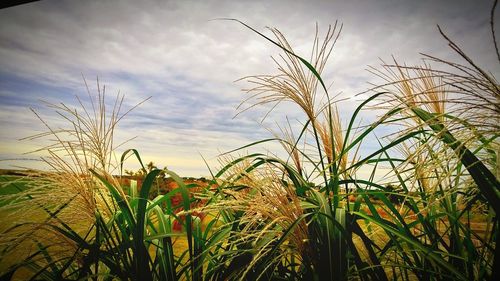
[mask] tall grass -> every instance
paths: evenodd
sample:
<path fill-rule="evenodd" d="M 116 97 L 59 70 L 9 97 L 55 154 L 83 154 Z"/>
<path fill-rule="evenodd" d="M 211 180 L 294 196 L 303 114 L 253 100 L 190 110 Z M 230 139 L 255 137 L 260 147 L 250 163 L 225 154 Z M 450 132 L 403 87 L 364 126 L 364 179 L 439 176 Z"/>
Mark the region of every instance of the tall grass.
<path fill-rule="evenodd" d="M 27 249 L 28 245 L 45 244 L 39 252 L 40 256 L 50 248 L 52 253 L 59 252 L 64 256 L 78 246 L 73 241 L 66 239 L 50 229 L 49 225 L 66 226 L 71 227 L 80 232 L 86 230 L 94 222 L 96 209 L 105 204 L 106 198 L 100 198 L 95 195 L 99 192 L 99 187 L 94 185 L 91 180 L 90 168 L 100 169 L 105 173 L 109 171 L 109 165 L 113 148 L 113 130 L 119 116 L 120 100 L 116 101 L 112 117 L 107 117 L 104 110 L 98 111 L 95 106 L 104 106 L 104 89 L 99 89 L 98 101 L 91 101 L 92 112 L 82 105 L 82 111 L 76 111 L 64 104 L 46 104 L 57 112 L 61 118 L 67 120 L 66 127 L 55 127 L 46 122 L 39 114 L 32 110 L 45 127 L 46 131 L 28 138 L 32 140 L 47 139 L 51 137 L 52 141 L 47 146 L 38 150 L 46 152 L 42 160 L 49 168 L 49 172 L 34 172 L 28 176 L 29 189 L 17 194 L 17 199 L 10 204 L 3 207 L 2 213 L 7 221 L 14 221 L 12 227 L 4 231 L 1 236 L 2 245 L 2 261 L 14 253 L 26 251 L 30 254 L 34 252 Z M 25 242 L 32 239 L 30 243 Z"/>
<path fill-rule="evenodd" d="M 170 170 L 146 169 L 137 150 L 129 148 L 113 165 L 113 131 L 121 117 L 121 98 L 116 99 L 109 118 L 103 93 L 99 88 L 97 98 L 88 111 L 81 100 L 82 111 L 63 105 L 52 105 L 71 126 L 67 129 L 54 129 L 41 119 L 49 132 L 34 137 L 52 136 L 57 141 L 43 149 L 50 154 L 45 160 L 55 171 L 30 178 L 30 186 L 3 208 L 14 215 L 36 206 L 44 216 L 36 221 L 22 219 L 1 233 L 2 258 L 27 245 L 36 247 L 2 272 L 2 278 L 9 279 L 23 268 L 31 279 L 232 280 L 461 280 L 498 279 L 500 258 L 497 252 L 498 223 L 497 215 L 500 202 L 498 125 L 490 116 L 498 116 L 499 85 L 494 77 L 479 67 L 450 39 L 440 30 L 450 47 L 464 59 L 463 64 L 425 55 L 429 62 L 421 66 L 407 66 L 396 61 L 371 71 L 384 81 L 372 89 L 370 97 L 360 103 L 343 121 L 339 110 L 340 98 L 331 96 L 321 75 L 340 35 L 341 25 L 329 27 L 322 41 L 317 27 L 309 61 L 297 55 L 281 31 L 272 28 L 273 39 L 241 22 L 259 36 L 280 48 L 283 52 L 279 59 L 273 59 L 279 73 L 244 77 L 251 85 L 246 91 L 248 95 L 240 107 L 241 112 L 270 103 L 272 109 L 284 102 L 294 103 L 303 113 L 305 119 L 299 131 L 294 131 L 289 123 L 278 128 L 282 132 L 271 139 L 258 141 L 222 155 L 222 165 L 203 190 L 194 184 L 185 184 L 183 179 Z M 145 171 L 142 188 L 132 185 L 127 193 L 112 173 L 122 169 L 130 155 L 134 157 Z M 269 141 L 280 142 L 288 156 L 284 159 L 260 153 L 236 154 Z M 163 175 L 171 177 L 179 187 L 149 200 L 150 188 Z M 383 114 L 367 125 L 361 125 L 361 111 L 373 108 L 382 109 Z M 396 125 L 399 131 L 381 138 L 373 137 L 377 128 Z M 380 145 L 374 150 L 363 147 L 370 136 Z M 185 239 L 187 246 L 182 250 L 176 249 L 177 239 Z M 376 177 L 382 167 L 391 171 L 387 177 Z M 183 224 L 183 232 L 173 231 L 173 223 Z M 177 205 L 170 199 L 179 194 L 183 200 Z M 203 221 L 199 213 L 204 213 L 208 219 Z"/>
<path fill-rule="evenodd" d="M 239 261 L 241 268 L 235 275 L 242 279 L 426 279 L 494 279 L 497 274 L 496 241 L 498 227 L 496 217 L 499 200 L 499 184 L 497 174 L 498 129 L 488 116 L 497 116 L 498 84 L 494 78 L 475 64 L 440 30 L 452 49 L 464 58 L 468 66 L 425 55 L 435 63 L 453 67 L 447 71 L 433 68 L 429 62 L 423 66 L 408 67 L 395 62 L 373 72 L 386 81 L 373 89 L 375 93 L 358 107 L 351 116 L 344 131 L 334 101 L 320 76 L 336 39 L 335 27 L 328 30 L 323 43 L 319 43 L 317 33 L 313 45 L 312 60 L 308 61 L 296 54 L 281 32 L 272 29 L 275 40 L 242 23 L 260 36 L 281 48 L 285 54 L 273 60 L 278 66 L 278 74 L 250 76 L 245 78 L 254 87 L 246 90 L 250 97 L 244 101 L 251 103 L 244 110 L 267 103 L 293 102 L 302 110 L 307 120 L 298 135 L 285 130 L 285 137 L 277 139 L 289 154 L 291 162 L 260 154 L 247 155 L 229 162 L 219 175 L 228 179 L 223 186 L 225 190 L 242 190 L 228 198 L 220 205 L 225 211 L 232 210 L 240 227 L 233 230 L 236 236 L 246 235 L 236 241 L 256 241 L 236 248 L 247 258 Z M 359 146 L 377 127 L 398 124 L 402 130 L 380 142 L 380 148 L 359 158 Z M 297 214 L 294 223 L 286 223 L 278 203 L 271 214 L 265 207 L 284 191 L 296 190 L 283 204 L 301 208 L 288 211 L 289 215 Z M 370 125 L 356 128 L 358 113 L 365 108 L 380 108 L 381 103 L 386 113 Z M 391 166 L 392 181 L 377 180 L 374 176 L 379 166 Z M 300 245 L 295 242 L 296 233 L 302 233 L 307 224 L 306 238 Z M 312 140 L 308 149 L 301 150 L 298 144 L 306 141 L 308 134 Z M 357 173 L 358 169 L 372 169 L 372 176 L 365 177 Z M 239 166 L 240 174 L 233 174 L 233 166 Z M 478 228 L 472 225 L 479 220 L 484 223 Z M 316 100 L 327 100 L 326 104 L 317 104 Z M 348 197 L 355 197 L 354 204 L 347 201 Z M 313 167 L 307 174 L 304 167 Z M 255 207 L 248 206 L 255 199 Z"/>
<path fill-rule="evenodd" d="M 84 100 L 77 97 L 76 101 L 80 106 L 79 110 L 62 103 L 58 104 L 46 103 L 47 107 L 53 109 L 64 123 L 51 124 L 34 110 L 32 111 L 47 131 L 25 139 L 48 144 L 33 152 L 45 152 L 41 160 L 46 164 L 49 170 L 30 173 L 24 183 L 28 188 L 15 195 L 15 199 L 9 204 L 2 207 L 2 214 L 6 221 L 12 221 L 11 226 L 1 232 L 2 251 L 1 256 L 2 264 L 13 256 L 18 258 L 26 254 L 31 262 L 24 262 L 13 267 L 7 274 L 12 274 L 19 267 L 29 267 L 35 272 L 33 279 L 41 274 L 47 276 L 48 269 L 52 269 L 53 263 L 70 265 L 78 259 L 76 253 L 85 239 L 79 240 L 71 239 L 75 237 L 83 237 L 94 232 L 92 227 L 96 222 L 96 214 L 109 219 L 112 213 L 105 208 L 111 203 L 109 194 L 103 185 L 99 184 L 91 171 L 98 171 L 101 176 L 118 185 L 112 174 L 116 168 L 114 164 L 114 131 L 118 123 L 129 111 L 122 113 L 123 97 L 117 96 L 112 105 L 111 111 L 107 108 L 105 87 L 101 87 L 98 81 L 97 86 L 97 95 L 92 95 L 87 85 L 88 99 Z M 62 233 L 63 228 L 68 236 Z"/>

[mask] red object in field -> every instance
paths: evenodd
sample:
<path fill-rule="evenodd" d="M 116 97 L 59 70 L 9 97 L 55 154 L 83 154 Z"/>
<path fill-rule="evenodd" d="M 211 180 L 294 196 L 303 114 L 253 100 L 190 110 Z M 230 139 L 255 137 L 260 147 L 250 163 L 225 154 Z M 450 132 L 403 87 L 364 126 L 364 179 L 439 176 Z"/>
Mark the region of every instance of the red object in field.
<path fill-rule="evenodd" d="M 184 178 L 183 180 L 184 184 L 189 185 L 193 184 L 196 186 L 187 189 L 189 194 L 189 198 L 192 199 L 194 194 L 195 193 L 200 191 L 208 186 L 208 182 L 204 179 L 200 179 Z M 159 194 L 166 194 L 171 191 L 179 187 L 179 186 L 172 178 L 168 178 L 162 180 L 159 184 Z M 178 192 L 170 198 L 171 207 L 176 209 L 173 210 L 176 215 L 184 210 L 183 204 L 183 199 L 182 194 Z M 138 191 L 140 191 L 143 181 L 142 177 L 132 176 L 123 176 L 119 178 L 120 184 L 124 186 L 130 186 L 130 180 L 136 180 L 137 182 Z M 173 221 L 172 227 L 174 231 L 182 231 L 183 226 L 185 222 L 185 215 L 180 215 L 177 219 Z M 190 202 L 189 210 L 191 210 L 205 205 L 206 200 L 194 200 Z M 198 217 L 202 222 L 206 215 L 201 212 L 194 211 L 190 214 L 194 217 Z"/>
<path fill-rule="evenodd" d="M 177 220 L 174 220 L 172 228 L 173 230 L 178 232 L 182 231 L 183 224 L 185 223 L 185 215 L 180 215 L 182 216 L 179 216 L 180 221 L 176 219 Z M 193 211 L 191 214 L 192 217 L 198 217 L 200 220 L 201 222 L 206 216 L 207 215 L 201 212 Z M 191 225 L 193 226 L 192 222 Z"/>
<path fill-rule="evenodd" d="M 182 227 L 181 223 L 177 220 L 174 220 L 172 228 L 173 230 L 178 232 L 182 231 Z"/>
<path fill-rule="evenodd" d="M 387 218 L 389 217 L 387 213 L 382 207 L 378 207 L 377 209 L 377 213 L 383 218 Z"/>

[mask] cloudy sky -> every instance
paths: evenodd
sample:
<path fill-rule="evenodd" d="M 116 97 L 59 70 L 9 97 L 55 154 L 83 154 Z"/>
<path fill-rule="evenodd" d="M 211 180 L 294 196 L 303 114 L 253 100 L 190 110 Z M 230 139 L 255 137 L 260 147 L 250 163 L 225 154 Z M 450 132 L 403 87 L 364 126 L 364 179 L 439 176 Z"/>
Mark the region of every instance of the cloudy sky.
<path fill-rule="evenodd" d="M 151 96 L 149 100 L 134 111 L 119 125 L 117 139 L 121 140 L 138 136 L 121 149 L 137 147 L 145 161 L 153 161 L 160 166 L 166 166 L 185 176 L 208 175 L 200 154 L 213 164 L 216 154 L 271 136 L 259 123 L 264 110 L 250 111 L 233 118 L 237 112 L 236 108 L 246 95 L 240 90 L 248 84 L 234 81 L 247 75 L 276 73 L 276 68 L 269 57 L 279 54 L 278 49 L 237 23 L 212 19 L 223 18 L 236 18 L 267 34 L 265 27 L 275 27 L 282 31 L 298 53 L 308 57 L 316 23 L 322 32 L 337 20 L 344 25 L 342 33 L 323 77 L 332 86 L 331 91 L 349 97 L 368 88 L 374 77 L 365 70 L 368 65 L 378 66 L 381 59 L 390 60 L 392 55 L 410 64 L 418 63 L 422 52 L 449 59 L 457 59 L 437 32 L 437 24 L 467 52 L 477 63 L 495 74 L 499 72 L 489 30 L 489 14 L 493 2 L 488 0 L 464 1 L 414 1 L 410 0 L 348 1 L 71 1 L 45 1 L 37 2 L 0 10 L 0 160 L 0 168 L 29 164 L 12 159 L 37 156 L 21 154 L 35 148 L 39 143 L 18 140 L 44 129 L 29 108 L 33 108 L 50 121 L 56 117 L 39 100 L 76 105 L 75 95 L 85 97 L 86 91 L 82 76 L 86 79 L 92 92 L 96 93 L 96 76 L 105 87 L 109 98 L 119 92 L 125 95 L 125 109 Z M 285 105 L 266 120 L 271 123 L 282 120 L 285 113 L 293 120 L 304 118 L 296 107 Z M 341 114 L 346 117 L 352 109 L 354 102 L 341 103 Z M 279 146 L 270 145 L 267 149 L 274 150 Z M 131 162 L 128 167 L 137 167 Z"/>

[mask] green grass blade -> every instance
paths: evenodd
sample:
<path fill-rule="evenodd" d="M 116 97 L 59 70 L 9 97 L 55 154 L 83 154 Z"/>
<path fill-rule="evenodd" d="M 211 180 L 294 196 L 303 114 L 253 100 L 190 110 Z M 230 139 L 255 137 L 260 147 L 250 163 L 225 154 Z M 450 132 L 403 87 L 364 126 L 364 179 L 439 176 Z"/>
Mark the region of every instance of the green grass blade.
<path fill-rule="evenodd" d="M 139 196 L 139 200 L 136 217 L 137 222 L 137 226 L 135 229 L 134 240 L 136 253 L 135 251 L 135 257 L 134 257 L 136 261 L 137 271 L 142 280 L 152 280 L 152 273 L 149 264 L 150 257 L 144 243 L 144 239 L 146 214 L 146 207 L 148 202 L 149 192 L 158 175 L 160 174 L 161 170 L 155 169 L 148 173 L 142 185 Z"/>
<path fill-rule="evenodd" d="M 412 108 L 412 111 L 434 131 L 437 137 L 455 151 L 460 160 L 469 172 L 483 194 L 498 215 L 500 212 L 500 183 L 487 167 L 462 143 L 452 135 L 436 117 L 430 113 L 420 108 Z"/>
<path fill-rule="evenodd" d="M 110 192 L 114 200 L 115 200 L 119 207 L 121 211 L 124 215 L 127 223 L 133 230 L 136 226 L 136 222 L 131 210 L 126 200 L 121 195 L 115 187 L 111 184 L 102 176 L 92 169 L 89 171 L 100 180 Z"/>
<path fill-rule="evenodd" d="M 372 217 L 374 216 L 369 216 L 361 212 L 354 212 L 352 213 L 371 222 L 377 225 L 382 228 L 389 233 L 397 237 L 408 244 L 412 246 L 417 250 L 424 253 L 425 257 L 439 265 L 453 275 L 456 280 L 467 280 L 460 270 L 452 266 L 444 259 L 439 254 L 428 248 L 417 240 L 414 239 L 400 232 L 400 230 L 390 225 L 378 218 Z"/>
<path fill-rule="evenodd" d="M 123 165 L 126 158 L 128 154 L 132 153 L 135 155 L 141 166 L 142 171 L 147 174 L 147 170 L 146 170 L 139 153 L 136 149 L 127 149 L 126 151 L 122 153 L 122 155 L 120 159 L 120 174 L 123 174 Z"/>

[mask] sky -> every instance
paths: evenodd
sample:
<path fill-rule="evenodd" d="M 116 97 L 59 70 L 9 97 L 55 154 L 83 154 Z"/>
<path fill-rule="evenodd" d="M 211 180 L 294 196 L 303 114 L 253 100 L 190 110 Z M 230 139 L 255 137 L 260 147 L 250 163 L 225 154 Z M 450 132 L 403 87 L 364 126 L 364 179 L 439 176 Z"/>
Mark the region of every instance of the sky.
<path fill-rule="evenodd" d="M 166 166 L 184 176 L 204 176 L 209 174 L 203 158 L 214 168 L 219 154 L 271 136 L 266 128 L 283 121 L 285 115 L 294 122 L 305 118 L 296 106 L 287 103 L 281 106 L 261 124 L 266 109 L 251 110 L 238 115 L 237 107 L 246 95 L 241 89 L 249 86 L 241 78 L 249 75 L 277 73 L 271 57 L 280 54 L 276 47 L 236 22 L 214 19 L 235 17 L 269 36 L 268 26 L 282 31 L 298 54 L 308 57 L 317 23 L 321 35 L 335 21 L 344 24 L 341 35 L 323 75 L 332 92 L 352 99 L 339 103 L 342 118 L 346 121 L 357 101 L 351 97 L 369 88 L 375 77 L 366 70 L 368 66 L 380 66 L 380 59 L 390 61 L 392 56 L 409 64 L 420 64 L 421 52 L 447 59 L 458 60 L 438 31 L 437 24 L 472 58 L 485 69 L 498 76 L 499 71 L 490 32 L 489 17 L 493 1 L 386 0 L 370 1 L 186 1 L 53 1 L 45 0 L 0 10 L 0 168 L 12 168 L 17 166 L 40 167 L 40 162 L 19 160 L 26 158 L 36 158 L 38 154 L 22 154 L 40 147 L 40 142 L 20 140 L 45 129 L 29 108 L 34 109 L 49 122 L 58 122 L 56 116 L 42 101 L 78 106 L 75 96 L 86 97 L 85 78 L 92 93 L 97 93 L 97 77 L 101 86 L 105 85 L 109 102 L 118 92 L 125 96 L 124 109 L 129 108 L 147 98 L 152 97 L 132 112 L 119 124 L 116 135 L 117 142 L 136 137 L 117 150 L 118 155 L 128 148 L 137 148 L 145 162 L 152 161 L 160 167 Z M 263 148 L 273 152 L 280 150 L 279 145 L 271 143 Z M 138 165 L 131 160 L 124 166 L 134 170 Z M 374 145 L 369 143 L 362 149 L 369 150 Z"/>

